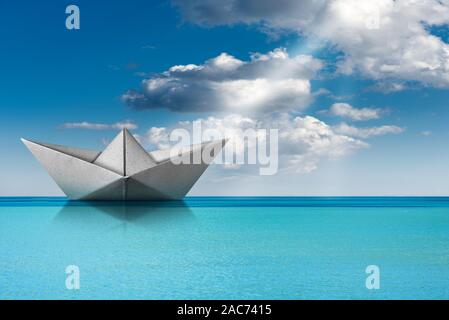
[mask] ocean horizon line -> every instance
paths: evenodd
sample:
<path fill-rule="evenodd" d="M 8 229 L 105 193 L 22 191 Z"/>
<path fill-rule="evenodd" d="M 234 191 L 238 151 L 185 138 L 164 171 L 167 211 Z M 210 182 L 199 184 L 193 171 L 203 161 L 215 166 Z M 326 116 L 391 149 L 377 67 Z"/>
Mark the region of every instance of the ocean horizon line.
<path fill-rule="evenodd" d="M 186 197 L 182 200 L 162 201 L 91 201 L 71 200 L 66 197 L 60 196 L 35 197 L 31 196 L 16 196 L 14 197 L 0 197 L 0 206 L 113 206 L 144 206 L 167 207 L 185 206 L 190 207 L 303 207 L 449 207 L 449 196 L 192 196 Z"/>

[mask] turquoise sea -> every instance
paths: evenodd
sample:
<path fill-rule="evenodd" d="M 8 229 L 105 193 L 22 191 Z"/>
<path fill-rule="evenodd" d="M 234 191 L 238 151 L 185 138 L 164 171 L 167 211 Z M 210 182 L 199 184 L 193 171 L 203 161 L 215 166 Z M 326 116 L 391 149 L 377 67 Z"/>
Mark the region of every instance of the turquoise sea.
<path fill-rule="evenodd" d="M 449 299 L 449 198 L 357 197 L 332 198 L 326 197 L 270 197 L 240 198 L 218 197 L 191 197 L 182 202 L 154 203 L 98 203 L 70 202 L 63 198 L 0 198 L 0 299 L 7 299 Z M 368 275 L 364 269 L 369 265 L 377 265 L 380 271 L 380 289 L 368 290 L 364 284 Z M 66 268 L 69 264 L 77 266 L 80 272 L 80 290 L 66 289 Z"/>

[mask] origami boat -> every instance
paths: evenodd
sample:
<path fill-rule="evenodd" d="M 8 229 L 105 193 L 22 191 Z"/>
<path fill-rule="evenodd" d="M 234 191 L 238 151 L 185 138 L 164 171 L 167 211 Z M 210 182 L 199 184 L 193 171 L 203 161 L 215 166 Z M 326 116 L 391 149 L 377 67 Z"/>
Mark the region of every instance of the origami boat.
<path fill-rule="evenodd" d="M 170 149 L 147 152 L 127 129 L 123 129 L 102 152 L 44 143 L 22 139 L 22 141 L 48 172 L 65 194 L 72 200 L 177 200 L 181 199 L 186 195 L 209 165 L 210 161 L 204 161 L 203 154 L 208 151 L 211 160 L 219 153 L 225 144 L 226 140 L 213 141 L 190 146 L 179 152 L 174 156 Z M 178 161 L 181 159 L 200 159 L 200 161 Z"/>

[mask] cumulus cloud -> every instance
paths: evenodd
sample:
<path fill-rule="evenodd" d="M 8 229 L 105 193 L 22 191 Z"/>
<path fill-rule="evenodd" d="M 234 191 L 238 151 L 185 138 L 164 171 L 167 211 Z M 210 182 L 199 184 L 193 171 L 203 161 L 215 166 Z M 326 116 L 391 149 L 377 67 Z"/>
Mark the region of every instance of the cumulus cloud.
<path fill-rule="evenodd" d="M 375 136 L 379 136 L 389 134 L 398 134 L 403 133 L 404 129 L 400 127 L 392 125 L 385 125 L 374 127 L 358 128 L 360 127 L 351 126 L 345 123 L 343 123 L 333 128 L 337 133 L 349 136 L 361 138 L 369 138 Z"/>
<path fill-rule="evenodd" d="M 224 53 L 201 64 L 174 65 L 166 71 L 155 75 L 142 81 L 140 90 L 130 90 L 122 95 L 122 100 L 127 104 L 138 110 L 164 108 L 178 112 L 207 111 L 222 111 L 244 113 L 262 113 L 286 110 L 300 110 L 309 105 L 313 99 L 310 81 L 323 66 L 321 61 L 308 55 L 301 55 L 290 57 L 286 50 L 281 47 L 265 54 L 255 53 L 251 55 L 249 60 L 244 61 Z"/>
<path fill-rule="evenodd" d="M 449 0 L 380 0 L 376 1 L 346 0 L 282 0 L 274 2 L 270 0 L 223 0 L 219 2 L 211 0 L 198 0 L 188 1 L 174 0 L 173 2 L 180 10 L 185 20 L 203 25 L 213 26 L 227 24 L 257 24 L 269 32 L 286 31 L 294 32 L 306 37 L 324 40 L 344 54 L 338 63 L 338 70 L 344 74 L 359 73 L 368 78 L 395 84 L 392 89 L 396 91 L 406 87 L 403 83 L 394 81 L 400 80 L 420 83 L 437 87 L 449 87 L 449 44 L 429 31 L 435 26 L 440 27 L 449 24 Z"/>
<path fill-rule="evenodd" d="M 366 142 L 337 132 L 329 125 L 312 116 L 294 117 L 284 113 L 278 116 L 259 119 L 237 114 L 233 114 L 222 117 L 211 117 L 197 119 L 193 121 L 184 121 L 178 124 L 176 128 L 192 129 L 194 123 L 201 125 L 201 130 L 205 133 L 209 129 L 221 132 L 223 137 L 231 138 L 225 147 L 233 147 L 238 157 L 243 153 L 256 146 L 237 133 L 250 129 L 272 128 L 278 130 L 278 146 L 281 169 L 291 169 L 298 172 L 310 172 L 316 169 L 321 161 L 328 159 L 337 159 L 350 154 L 355 151 L 369 146 Z M 173 128 L 160 128 L 154 127 L 147 130 L 146 141 L 157 147 L 169 147 L 169 134 Z M 241 167 L 230 165 L 225 168 L 235 169 Z M 200 137 L 204 141 L 211 139 L 206 137 Z M 192 141 L 197 143 L 202 141 Z"/>
<path fill-rule="evenodd" d="M 347 155 L 359 149 L 370 146 L 365 142 L 337 132 L 330 126 L 324 122 L 312 116 L 306 116 L 304 117 L 296 117 L 292 119 L 286 117 L 278 123 L 280 130 L 279 134 L 280 140 L 280 151 L 288 157 L 286 157 L 289 167 L 293 167 L 299 172 L 310 172 L 316 169 L 320 161 L 324 159 L 337 159 Z"/>
<path fill-rule="evenodd" d="M 169 134 L 169 133 L 165 127 L 151 127 L 147 132 L 145 138 L 146 136 L 146 143 L 148 143 L 152 145 L 157 147 L 157 149 L 166 149 L 170 147 Z"/>
<path fill-rule="evenodd" d="M 132 129 L 136 129 L 138 126 L 132 122 L 128 120 L 125 121 L 119 122 L 118 122 L 111 124 L 97 123 L 93 123 L 85 121 L 81 122 L 77 122 L 65 123 L 61 125 L 62 128 L 71 129 L 79 129 L 100 130 L 110 130 L 108 129 L 119 130 L 124 129 L 124 128 L 132 130 Z"/>
<path fill-rule="evenodd" d="M 345 103 L 335 103 L 330 107 L 329 112 L 332 115 L 350 119 L 356 121 L 362 121 L 380 118 L 382 110 L 377 108 L 355 108 L 349 104 Z"/>

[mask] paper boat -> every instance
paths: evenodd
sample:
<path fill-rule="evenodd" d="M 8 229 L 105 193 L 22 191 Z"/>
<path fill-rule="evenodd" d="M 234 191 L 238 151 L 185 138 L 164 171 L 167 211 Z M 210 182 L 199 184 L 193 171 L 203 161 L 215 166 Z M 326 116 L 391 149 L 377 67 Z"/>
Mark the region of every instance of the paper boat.
<path fill-rule="evenodd" d="M 26 140 L 22 138 L 22 141 L 44 167 L 66 195 L 73 200 L 178 200 L 184 197 L 207 168 L 211 161 L 204 161 L 203 155 L 208 153 L 208 159 L 212 160 L 221 150 L 227 140 L 213 141 L 190 146 L 173 155 L 170 149 L 147 152 L 127 129 L 123 129 L 102 152 Z M 183 162 L 179 161 L 182 157 Z"/>

